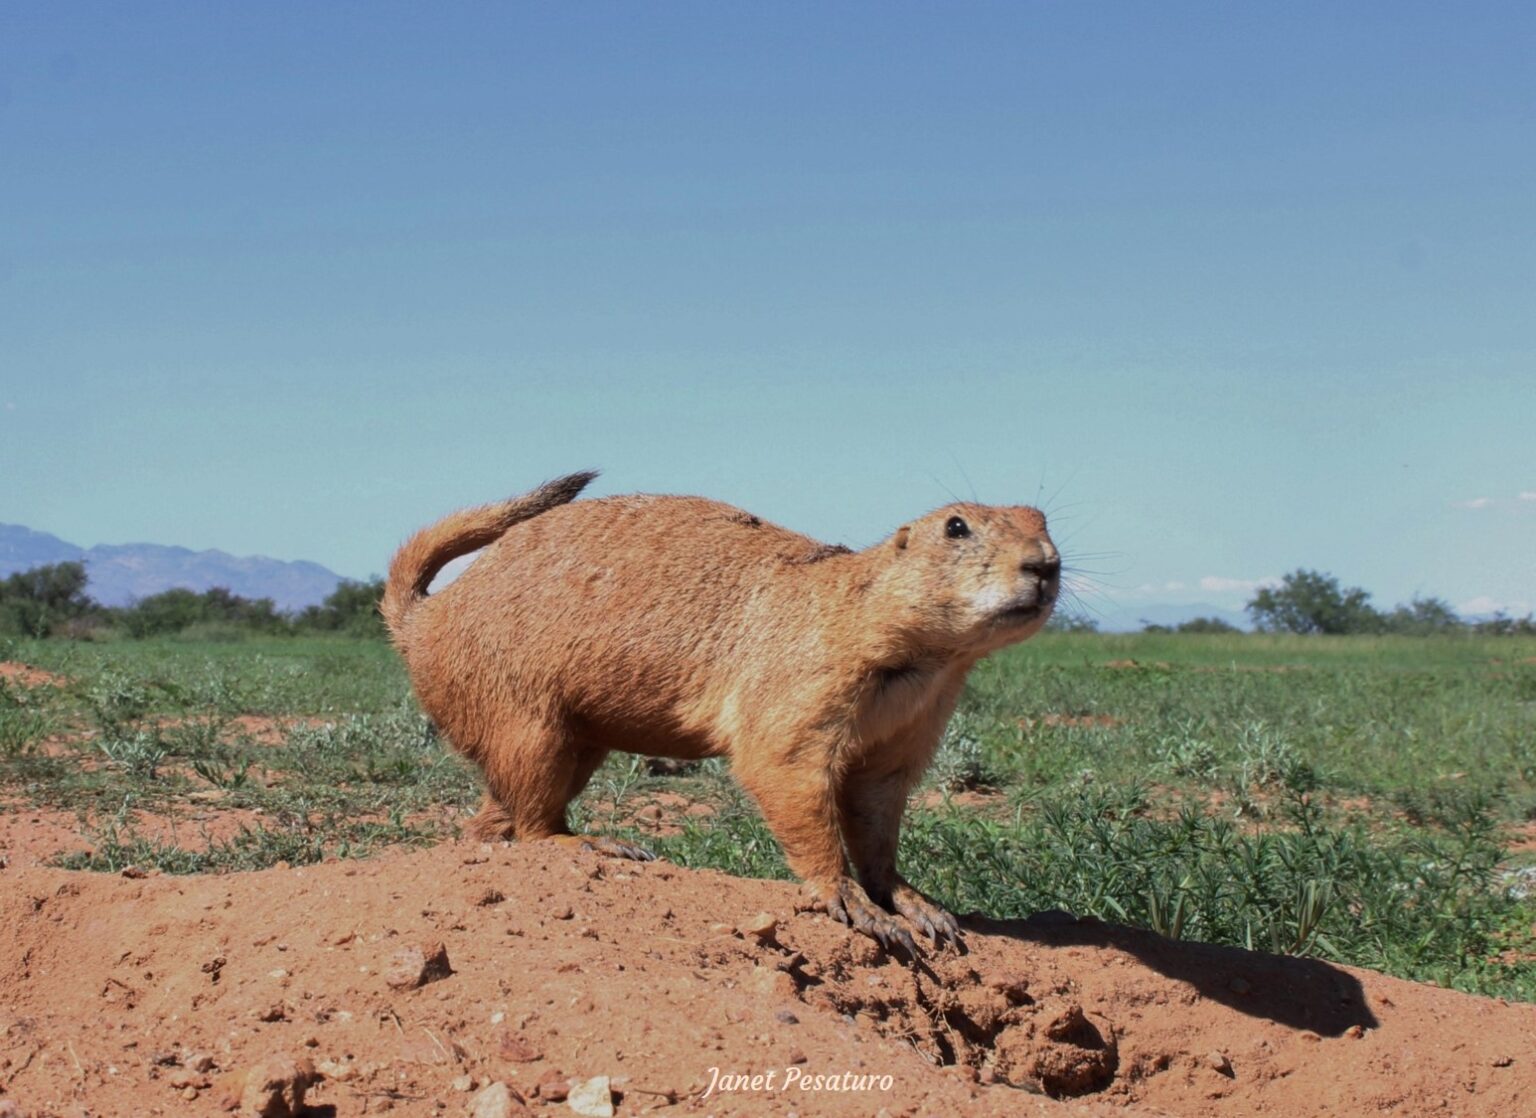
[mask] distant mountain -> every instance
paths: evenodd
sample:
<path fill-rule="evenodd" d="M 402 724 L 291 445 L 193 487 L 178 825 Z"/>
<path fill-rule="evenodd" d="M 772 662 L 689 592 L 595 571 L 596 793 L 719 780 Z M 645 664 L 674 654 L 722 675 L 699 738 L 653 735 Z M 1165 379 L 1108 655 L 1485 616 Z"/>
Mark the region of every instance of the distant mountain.
<path fill-rule="evenodd" d="M 118 606 L 178 586 L 201 592 L 219 585 L 247 598 L 271 598 L 280 609 L 293 610 L 319 603 L 335 589 L 342 577 L 315 562 L 285 561 L 259 556 L 237 557 L 215 549 L 195 552 L 183 547 L 148 544 L 100 545 L 85 549 L 49 534 L 14 525 L 0 524 L 0 577 L 36 566 L 67 561 L 83 561 L 88 573 L 87 594 L 105 605 Z"/>

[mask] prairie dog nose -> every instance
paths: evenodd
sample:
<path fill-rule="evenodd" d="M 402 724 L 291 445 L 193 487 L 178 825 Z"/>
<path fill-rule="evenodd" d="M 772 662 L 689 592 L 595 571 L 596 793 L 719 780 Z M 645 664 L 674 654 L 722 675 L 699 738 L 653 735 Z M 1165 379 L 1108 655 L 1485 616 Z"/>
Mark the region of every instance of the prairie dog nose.
<path fill-rule="evenodd" d="M 1053 544 L 1047 538 L 1037 542 L 1035 550 L 1031 554 L 1027 554 L 1020 566 L 1022 572 L 1035 575 L 1042 580 L 1052 580 L 1058 578 L 1060 573 L 1060 563 L 1059 554 Z"/>

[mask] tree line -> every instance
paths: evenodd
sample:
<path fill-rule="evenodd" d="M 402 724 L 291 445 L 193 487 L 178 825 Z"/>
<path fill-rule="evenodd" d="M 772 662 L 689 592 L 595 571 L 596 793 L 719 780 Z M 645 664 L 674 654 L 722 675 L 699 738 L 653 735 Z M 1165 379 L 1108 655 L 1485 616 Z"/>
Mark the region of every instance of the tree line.
<path fill-rule="evenodd" d="M 1283 576 L 1278 586 L 1259 589 L 1245 607 L 1258 631 L 1309 634 L 1384 634 L 1425 635 L 1471 633 L 1482 635 L 1536 635 L 1536 618 L 1513 618 L 1501 613 L 1489 618 L 1473 620 L 1461 618 L 1450 605 L 1438 597 L 1417 597 L 1390 610 L 1379 610 L 1370 603 L 1371 594 L 1360 587 L 1342 587 L 1338 579 L 1324 572 L 1299 569 Z"/>
<path fill-rule="evenodd" d="M 1343 587 L 1337 578 L 1324 572 L 1299 569 L 1283 576 L 1277 586 L 1260 588 L 1244 606 L 1256 631 L 1310 635 L 1399 635 L 1418 636 L 1460 634 L 1491 636 L 1536 636 L 1536 616 L 1511 617 L 1502 612 L 1487 618 L 1462 618 L 1445 600 L 1435 597 L 1419 597 L 1386 611 L 1371 605 L 1371 593 L 1359 587 Z M 1143 624 L 1144 633 L 1239 633 L 1243 630 L 1218 617 L 1199 617 L 1175 625 Z M 1096 631 L 1097 625 L 1078 614 L 1053 618 L 1049 628 L 1068 632 Z"/>
<path fill-rule="evenodd" d="M 191 632 L 284 635 L 330 633 L 363 636 L 384 636 L 384 628 L 377 607 L 384 587 L 381 579 L 362 581 L 343 580 L 321 603 L 293 612 L 280 611 L 270 598 L 245 598 L 219 586 L 202 592 L 176 588 L 142 598 L 125 607 L 110 607 L 97 602 L 86 593 L 87 573 L 80 562 L 67 562 L 37 567 L 0 580 L 0 635 L 42 638 L 53 636 L 89 637 L 108 633 L 142 638 Z"/>

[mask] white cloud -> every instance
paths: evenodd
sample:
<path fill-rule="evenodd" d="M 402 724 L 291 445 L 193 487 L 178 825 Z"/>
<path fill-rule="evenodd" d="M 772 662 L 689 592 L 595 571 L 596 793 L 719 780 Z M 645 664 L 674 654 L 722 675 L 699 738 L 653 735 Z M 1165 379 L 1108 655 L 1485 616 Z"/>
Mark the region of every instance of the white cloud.
<path fill-rule="evenodd" d="M 1536 491 L 1527 490 L 1519 493 L 1517 499 L 1526 502 L 1536 502 Z"/>
<path fill-rule="evenodd" d="M 1495 503 L 1492 498 L 1484 497 L 1479 497 L 1470 500 L 1454 502 L 1455 507 L 1470 509 L 1482 509 L 1490 506 Z"/>
<path fill-rule="evenodd" d="M 1487 595 L 1481 595 L 1459 603 L 1455 607 L 1458 614 L 1475 617 L 1489 615 L 1500 612 L 1514 616 L 1523 616 L 1533 611 L 1530 603 L 1523 600 L 1500 600 Z"/>
<path fill-rule="evenodd" d="M 1201 578 L 1199 584 L 1201 589 L 1216 593 L 1250 593 L 1261 588 L 1280 585 L 1280 578 L 1268 577 L 1256 579 L 1240 579 L 1209 575 Z"/>
<path fill-rule="evenodd" d="M 1127 592 L 1133 595 L 1156 596 L 1168 593 L 1187 590 L 1189 586 L 1186 582 L 1174 580 L 1157 583 L 1150 582 L 1139 584 Z"/>

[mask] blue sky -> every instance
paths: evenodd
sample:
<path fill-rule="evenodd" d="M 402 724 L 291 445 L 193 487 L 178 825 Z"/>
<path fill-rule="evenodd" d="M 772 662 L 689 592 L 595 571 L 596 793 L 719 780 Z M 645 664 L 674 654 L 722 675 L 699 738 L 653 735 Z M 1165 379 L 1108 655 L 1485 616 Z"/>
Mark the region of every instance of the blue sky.
<path fill-rule="evenodd" d="M 143 540 L 315 560 L 355 577 L 382 570 L 403 535 L 452 507 L 493 499 L 578 467 L 605 470 L 595 491 L 689 491 L 722 498 L 819 537 L 861 546 L 952 496 L 1045 505 L 1068 556 L 1098 574 L 1087 602 L 1112 620 L 1164 602 L 1240 607 L 1255 582 L 1307 565 L 1370 589 L 1383 604 L 1431 593 L 1471 611 L 1536 609 L 1536 11 L 1528 4 L 192 4 L 11 3 L 0 17 L 0 517 L 86 544 Z"/>

